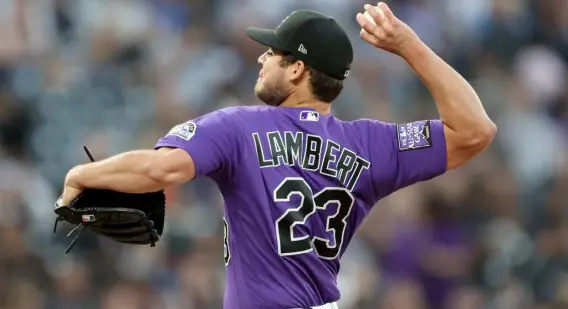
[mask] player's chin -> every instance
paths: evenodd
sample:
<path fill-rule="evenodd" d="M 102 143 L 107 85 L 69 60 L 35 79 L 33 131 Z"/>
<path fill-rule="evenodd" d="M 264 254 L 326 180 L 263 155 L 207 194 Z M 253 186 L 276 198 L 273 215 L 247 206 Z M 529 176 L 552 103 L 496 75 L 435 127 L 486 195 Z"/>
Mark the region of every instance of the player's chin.
<path fill-rule="evenodd" d="M 264 84 L 263 86 L 262 81 L 260 78 L 256 83 L 254 89 L 255 94 L 257 95 L 262 92 L 263 88 L 264 90 Z"/>
<path fill-rule="evenodd" d="M 257 82 L 254 89 L 255 96 L 257 96 L 260 100 L 264 101 L 266 100 L 271 96 L 267 95 L 270 93 L 267 90 L 261 82 Z"/>
<path fill-rule="evenodd" d="M 278 93 L 270 90 L 273 88 L 267 88 L 260 80 L 255 86 L 254 92 L 255 92 L 256 97 L 257 97 L 263 102 L 268 105 L 275 106 L 277 106 L 283 101 L 281 97 L 276 94 Z"/>

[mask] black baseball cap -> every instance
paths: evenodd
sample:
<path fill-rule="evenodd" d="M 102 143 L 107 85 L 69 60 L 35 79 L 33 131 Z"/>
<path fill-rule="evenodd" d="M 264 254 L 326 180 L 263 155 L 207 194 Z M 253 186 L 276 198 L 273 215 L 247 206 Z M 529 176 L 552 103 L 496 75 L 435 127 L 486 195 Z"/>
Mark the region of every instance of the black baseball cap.
<path fill-rule="evenodd" d="M 281 51 L 288 52 L 314 69 L 337 79 L 342 80 L 348 76 L 353 57 L 353 48 L 347 35 L 334 18 L 315 11 L 305 10 L 296 10 L 286 17 L 275 30 L 250 27 L 246 29 L 246 34 L 252 39 L 261 44 Z"/>

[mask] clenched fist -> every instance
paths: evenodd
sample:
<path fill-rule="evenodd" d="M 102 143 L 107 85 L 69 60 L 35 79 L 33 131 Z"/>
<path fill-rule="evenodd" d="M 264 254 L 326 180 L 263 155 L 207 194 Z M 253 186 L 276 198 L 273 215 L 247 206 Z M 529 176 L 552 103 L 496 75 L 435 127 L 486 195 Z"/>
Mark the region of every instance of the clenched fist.
<path fill-rule="evenodd" d="M 357 21 L 361 27 L 360 36 L 362 39 L 376 47 L 400 56 L 404 56 L 405 48 L 420 40 L 416 34 L 408 25 L 397 18 L 385 3 L 379 2 L 377 6 L 373 6 L 368 4 L 364 6 L 366 16 L 359 12 L 356 17 Z M 372 20 L 368 20 L 369 16 Z"/>

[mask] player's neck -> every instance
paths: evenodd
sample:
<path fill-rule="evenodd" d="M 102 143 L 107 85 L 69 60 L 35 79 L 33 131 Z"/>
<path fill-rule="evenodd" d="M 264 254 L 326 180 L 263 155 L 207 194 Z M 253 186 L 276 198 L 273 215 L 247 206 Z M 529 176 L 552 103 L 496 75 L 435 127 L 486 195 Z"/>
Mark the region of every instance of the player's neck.
<path fill-rule="evenodd" d="M 317 100 L 311 97 L 304 97 L 297 95 L 300 93 L 295 93 L 293 92 L 285 101 L 280 104 L 281 107 L 305 108 L 315 109 L 314 110 L 321 114 L 327 114 L 331 112 L 331 104 L 329 103 Z"/>

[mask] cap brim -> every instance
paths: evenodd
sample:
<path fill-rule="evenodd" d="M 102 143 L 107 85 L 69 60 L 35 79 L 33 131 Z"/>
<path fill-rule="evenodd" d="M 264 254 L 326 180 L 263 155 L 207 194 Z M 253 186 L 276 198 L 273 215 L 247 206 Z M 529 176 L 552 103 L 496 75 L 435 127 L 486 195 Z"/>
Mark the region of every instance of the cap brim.
<path fill-rule="evenodd" d="M 248 27 L 246 30 L 246 34 L 253 40 L 265 46 L 270 47 L 277 49 L 284 50 L 284 47 L 278 39 L 275 34 L 274 30 L 260 28 L 252 27 Z"/>

